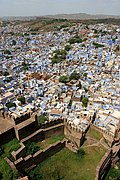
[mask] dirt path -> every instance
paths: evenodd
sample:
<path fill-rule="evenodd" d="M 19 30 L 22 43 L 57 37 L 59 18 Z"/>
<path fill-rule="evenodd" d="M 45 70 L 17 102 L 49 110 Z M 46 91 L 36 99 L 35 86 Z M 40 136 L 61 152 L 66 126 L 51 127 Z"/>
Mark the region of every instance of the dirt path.
<path fill-rule="evenodd" d="M 95 146 L 99 147 L 101 144 L 105 149 L 109 149 L 109 146 L 104 142 L 104 138 L 102 137 L 99 141 L 95 139 L 90 137 L 91 136 L 87 136 L 87 140 L 85 140 L 91 143 L 91 144 L 86 145 L 83 147 L 90 147 Z M 94 143 L 92 143 L 92 142 L 93 142 Z"/>

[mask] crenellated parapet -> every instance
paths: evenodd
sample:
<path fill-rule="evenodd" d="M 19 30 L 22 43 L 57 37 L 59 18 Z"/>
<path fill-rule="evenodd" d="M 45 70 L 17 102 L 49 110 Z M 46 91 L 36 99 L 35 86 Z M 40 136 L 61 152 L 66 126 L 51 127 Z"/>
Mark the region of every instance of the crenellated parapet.
<path fill-rule="evenodd" d="M 71 123 L 71 121 L 67 120 L 65 121 L 64 132 L 65 138 L 69 140 L 75 147 L 76 145 L 76 148 L 79 148 L 82 144 L 84 140 L 85 136 L 85 131 L 84 133 L 80 127 L 75 125 L 76 124 Z"/>
<path fill-rule="evenodd" d="M 96 175 L 95 180 L 103 180 L 105 178 L 106 174 L 106 173 L 108 170 L 111 164 L 112 158 L 112 149 L 109 149 L 105 154 L 99 163 L 96 169 Z"/>
<path fill-rule="evenodd" d="M 92 127 L 93 127 L 100 132 L 104 134 L 110 136 L 108 137 L 114 138 L 115 135 L 110 133 L 110 132 L 107 131 L 93 124 L 92 123 Z"/>
<path fill-rule="evenodd" d="M 16 125 L 26 120 L 31 118 L 35 119 L 36 113 L 34 112 L 29 111 L 23 114 L 19 115 L 18 115 L 15 113 L 4 111 L 3 109 L 1 110 L 0 111 L 0 117 L 2 117 L 4 119 L 13 120 L 11 121 L 15 123 L 13 124 L 17 124 Z"/>
<path fill-rule="evenodd" d="M 70 129 L 72 131 L 70 132 L 74 132 L 82 134 L 83 132 L 81 128 L 73 123 L 69 120 L 65 120 L 65 127 Z"/>

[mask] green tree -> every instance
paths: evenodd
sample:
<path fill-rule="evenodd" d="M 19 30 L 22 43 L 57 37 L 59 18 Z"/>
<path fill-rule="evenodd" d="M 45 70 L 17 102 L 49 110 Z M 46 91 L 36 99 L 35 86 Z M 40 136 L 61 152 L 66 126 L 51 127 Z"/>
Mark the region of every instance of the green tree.
<path fill-rule="evenodd" d="M 65 48 L 66 52 L 67 51 L 71 50 L 72 47 L 70 45 L 66 45 Z"/>
<path fill-rule="evenodd" d="M 30 41 L 30 38 L 26 38 L 25 42 L 28 43 L 26 42 Z"/>
<path fill-rule="evenodd" d="M 54 56 L 52 58 L 52 64 L 59 63 L 64 60 L 66 59 L 67 51 L 63 49 L 61 50 L 57 49 L 59 50 L 56 50 L 53 52 Z"/>
<path fill-rule="evenodd" d="M 4 179 L 3 178 L 3 176 L 1 172 L 0 173 L 0 180 Z"/>
<path fill-rule="evenodd" d="M 100 43 L 93 42 L 93 44 L 95 47 L 96 48 L 104 47 L 104 45 L 102 44 L 98 44 Z"/>
<path fill-rule="evenodd" d="M 84 89 L 87 94 L 88 90 L 85 86 L 84 88 Z"/>
<path fill-rule="evenodd" d="M 72 100 L 70 99 L 68 106 L 69 107 L 71 108 L 72 104 Z"/>
<path fill-rule="evenodd" d="M 78 36 L 76 36 L 70 39 L 69 40 L 68 42 L 71 44 L 78 43 L 82 43 L 82 39 Z"/>
<path fill-rule="evenodd" d="M 9 110 L 9 108 L 16 107 L 16 104 L 11 102 L 7 102 L 9 103 L 6 103 L 6 106 Z"/>
<path fill-rule="evenodd" d="M 87 97 L 83 97 L 82 100 L 82 105 L 83 107 L 87 107 L 88 102 L 88 98 Z"/>
<path fill-rule="evenodd" d="M 82 47 L 86 47 L 86 45 L 84 44 L 82 44 Z"/>
<path fill-rule="evenodd" d="M 33 154 L 37 152 L 40 148 L 37 146 L 35 142 L 32 142 L 28 141 L 28 143 L 26 145 L 26 155 Z"/>
<path fill-rule="evenodd" d="M 13 173 L 13 180 L 15 180 L 19 178 L 20 176 L 20 172 L 18 170 L 14 170 Z"/>
<path fill-rule="evenodd" d="M 1 160 L 2 162 L 0 166 L 0 170 L 2 174 L 1 177 L 2 175 L 2 180 L 13 180 L 14 175 L 12 170 L 8 164 L 5 160 Z"/>
<path fill-rule="evenodd" d="M 4 49 L 4 54 L 9 55 L 11 55 L 11 53 L 7 48 L 5 51 Z"/>
<path fill-rule="evenodd" d="M 80 78 L 80 74 L 74 71 L 73 74 L 72 72 L 69 78 L 71 80 L 78 80 Z"/>
<path fill-rule="evenodd" d="M 59 81 L 60 82 L 65 83 L 69 82 L 69 77 L 64 75 L 62 76 L 60 76 Z"/>
<path fill-rule="evenodd" d="M 88 73 L 84 73 L 83 76 L 87 78 Z"/>
<path fill-rule="evenodd" d="M 24 71 L 25 71 L 29 69 L 28 64 L 25 59 L 23 63 L 22 61 L 22 66 Z"/>
<path fill-rule="evenodd" d="M 21 102 L 21 104 L 25 104 L 26 100 L 24 96 L 21 97 L 17 99 Z"/>
<path fill-rule="evenodd" d="M 108 179 L 116 180 L 120 180 L 120 169 L 111 168 L 108 174 L 109 179 L 108 177 Z"/>
<path fill-rule="evenodd" d="M 52 64 L 58 63 L 62 61 L 60 60 L 62 59 L 53 57 L 52 60 Z"/>
<path fill-rule="evenodd" d="M 83 42 L 87 41 L 87 38 L 85 38 L 83 39 Z M 84 44 L 85 45 L 85 44 Z M 85 46 L 86 47 L 86 46 Z"/>
<path fill-rule="evenodd" d="M 44 122 L 48 120 L 48 119 L 49 118 L 44 115 L 41 115 L 37 117 L 38 125 L 39 125 L 46 123 Z"/>

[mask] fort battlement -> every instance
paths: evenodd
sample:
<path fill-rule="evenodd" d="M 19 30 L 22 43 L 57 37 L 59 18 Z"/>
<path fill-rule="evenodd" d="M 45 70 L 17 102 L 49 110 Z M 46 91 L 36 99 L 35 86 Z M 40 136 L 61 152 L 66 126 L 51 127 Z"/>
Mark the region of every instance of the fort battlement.
<path fill-rule="evenodd" d="M 79 148 L 82 144 L 84 140 L 85 136 L 85 132 L 84 132 L 78 127 L 71 123 L 72 122 L 67 120 L 65 121 L 64 132 L 65 138 L 69 140 L 72 144 L 76 146 L 76 148 Z"/>
<path fill-rule="evenodd" d="M 37 151 L 36 153 L 32 155 L 33 154 L 29 154 L 28 156 L 19 157 L 18 155 L 19 159 L 18 159 L 13 162 L 11 162 L 8 158 L 6 159 L 8 163 L 11 167 L 11 164 L 12 166 L 11 168 L 13 169 L 14 167 L 19 170 L 22 171 L 20 170 L 28 169 L 34 167 L 45 160 L 58 152 L 66 146 L 66 141 L 65 139 L 61 141 L 59 141 L 53 144 L 48 146 L 48 147 L 42 150 Z M 23 145 L 20 147 L 24 149 L 23 144 L 20 145 Z M 15 151 L 14 153 L 11 153 L 15 155 Z M 17 154 L 17 151 L 16 152 Z"/>
<path fill-rule="evenodd" d="M 43 129 L 46 128 L 56 125 L 62 123 L 64 123 L 65 120 L 62 118 L 58 118 L 60 119 L 55 119 L 47 121 L 43 124 L 39 125 L 39 128 Z"/>
<path fill-rule="evenodd" d="M 32 168 L 62 149 L 62 148 L 70 146 L 69 145 L 69 144 L 77 150 L 83 143 L 87 130 L 91 127 L 102 133 L 105 138 L 109 141 L 111 142 L 111 148 L 114 139 L 114 135 L 96 126 L 91 122 L 92 118 L 92 116 L 87 114 L 81 113 L 78 118 L 86 119 L 89 121 L 88 126 L 84 132 L 81 127 L 76 125 L 71 121 L 65 118 L 50 120 L 39 126 L 38 125 L 37 118 L 37 114 L 35 113 L 29 113 L 28 116 L 26 115 L 24 121 L 21 119 L 17 120 L 18 123 L 14 124 L 14 128 L 13 126 L 12 131 L 14 131 L 14 133 L 12 132 L 13 137 L 15 137 L 15 130 L 18 134 L 18 136 L 16 135 L 20 141 L 20 148 L 16 151 L 14 151 L 11 153 L 15 160 L 14 162 L 10 161 L 7 157 L 6 160 L 12 169 L 18 168 L 17 169 L 19 170 Z M 109 149 L 100 162 L 96 169 L 96 176 L 95 180 L 102 180 L 104 177 L 112 162 L 116 162 L 116 156 L 118 156 L 120 149 L 120 148 L 114 148 L 114 152 L 113 154 L 113 149 Z M 26 147 L 25 145 L 29 142 L 27 141 L 34 142 L 38 142 L 57 135 L 64 135 L 65 139 L 62 141 L 58 141 L 58 142 L 48 146 L 45 150 L 40 150 L 34 154 L 29 154 L 31 155 L 26 156 Z M 8 119 L 14 122 L 15 120 L 11 114 L 5 113 L 4 114 L 4 118 Z M 4 139 L 6 136 L 3 138 L 4 132 L 0 137 Z M 31 117 L 26 120 L 27 116 Z"/>
<path fill-rule="evenodd" d="M 50 145 L 46 148 L 42 150 L 37 151 L 35 154 L 29 154 L 28 156 L 24 156 L 26 155 L 19 157 L 21 156 L 16 157 L 19 159 L 17 159 L 13 162 L 12 162 L 7 158 L 5 158 L 5 159 L 13 170 L 16 168 L 17 169 L 21 171 L 22 170 L 26 169 L 30 169 L 34 167 L 48 158 L 53 155 L 60 151 L 62 148 L 67 147 L 68 142 L 65 138 L 64 140 L 60 141 L 57 142 L 51 145 Z M 96 169 L 96 173 L 95 180 L 103 180 L 111 165 L 113 159 L 113 155 L 116 151 L 114 148 L 114 152 L 112 148 L 110 148 L 105 154 L 99 163 Z M 21 143 L 21 145 L 20 149 L 16 151 L 17 152 L 12 153 L 12 155 L 16 153 L 16 154 L 18 153 L 19 155 L 21 149 L 21 154 L 23 149 L 24 150 L 25 147 L 24 144 Z M 120 148 L 119 146 L 119 150 L 120 152 Z"/>
<path fill-rule="evenodd" d="M 68 129 L 69 128 L 71 132 L 74 131 L 72 132 L 81 133 L 82 135 L 83 132 L 81 128 L 75 125 L 75 124 L 68 120 L 66 120 L 65 125 Z"/>
<path fill-rule="evenodd" d="M 3 117 L 1 118 L 12 120 L 16 125 L 30 118 L 35 118 L 36 112 L 29 111 L 23 114 L 19 115 L 14 112 L 15 113 L 8 111 L 10 112 L 3 111 L 5 110 L 0 110 L 0 117 Z"/>
<path fill-rule="evenodd" d="M 26 143 L 28 141 L 35 141 L 35 142 L 39 140 L 41 141 L 54 135 L 54 136 L 57 135 L 63 135 L 64 133 L 64 125 L 65 124 L 61 123 L 44 129 L 40 129 L 29 136 L 21 140 L 21 142 Z"/>
<path fill-rule="evenodd" d="M 105 154 L 98 165 L 96 169 L 96 175 L 95 180 L 103 180 L 106 174 L 106 171 L 107 173 L 111 165 L 112 159 L 112 149 L 109 149 Z"/>
<path fill-rule="evenodd" d="M 82 129 L 82 127 L 75 124 L 73 124 L 75 123 L 70 120 L 66 119 L 65 119 L 64 123 L 66 124 L 64 125 L 71 129 L 71 131 L 76 132 L 83 134 L 85 134 L 88 130 L 90 126 L 91 123 L 89 121 L 88 125 L 87 125 L 85 130 Z"/>
<path fill-rule="evenodd" d="M 29 142 L 40 142 L 44 140 L 53 136 L 64 135 L 64 125 L 63 123 L 59 123 L 59 124 L 52 126 L 42 129 L 40 129 L 36 131 L 28 136 L 22 139 L 20 143 L 20 147 L 17 151 L 13 151 L 12 154 L 12 155 L 16 161 L 18 159 L 21 157 L 25 157 L 26 151 L 26 147 L 25 145 Z"/>
<path fill-rule="evenodd" d="M 115 136 L 116 135 L 112 134 L 109 132 L 93 124 L 91 124 L 92 127 L 103 134 L 104 136 L 105 134 L 107 138 L 108 135 L 108 140 L 113 141 L 113 140 Z"/>
<path fill-rule="evenodd" d="M 11 119 L 12 118 L 11 114 L 3 110 L 0 110 L 0 117 L 4 118 L 4 119 L 8 118 L 6 119 Z"/>

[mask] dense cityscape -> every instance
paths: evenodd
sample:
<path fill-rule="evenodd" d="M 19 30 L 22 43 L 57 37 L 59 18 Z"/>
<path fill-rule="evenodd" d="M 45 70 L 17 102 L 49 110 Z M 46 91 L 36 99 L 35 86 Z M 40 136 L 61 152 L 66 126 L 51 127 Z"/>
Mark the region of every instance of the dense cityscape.
<path fill-rule="evenodd" d="M 119 169 L 120 165 L 119 161 L 120 151 L 120 25 L 101 23 L 88 24 L 77 21 L 69 21 L 65 19 L 58 20 L 54 19 L 43 20 L 44 24 L 51 23 L 55 30 L 47 30 L 36 28 L 32 28 L 25 22 L 17 20 L 7 22 L 1 20 L 0 33 L 0 179 L 8 180 L 11 179 L 35 179 L 76 179 L 94 180 L 105 179 L 108 172 L 107 179 L 111 179 L 116 180 L 120 178 L 120 174 Z M 87 161 L 88 154 L 92 152 L 87 152 L 94 147 L 93 155 L 94 157 L 94 151 L 98 153 L 99 157 L 95 163 L 93 170 L 88 169 L 88 174 L 85 176 L 86 171 L 82 176 L 80 174 L 72 176 L 71 172 L 65 173 L 60 165 L 53 168 L 54 172 L 50 171 L 50 169 L 42 170 L 39 164 L 48 159 L 48 164 L 52 162 L 49 159 L 64 151 L 71 151 L 62 153 L 65 154 L 73 153 L 80 157 L 79 161 Z M 6 150 L 8 144 L 13 141 L 13 149 Z M 7 164 L 9 170 L 6 173 L 2 163 Z M 91 153 L 89 159 L 92 167 L 92 157 Z M 55 26 L 56 21 L 61 23 Z M 51 138 L 52 143 L 47 142 Z M 80 171 L 82 164 L 78 166 Z M 39 169 L 40 174 L 36 171 Z"/>

